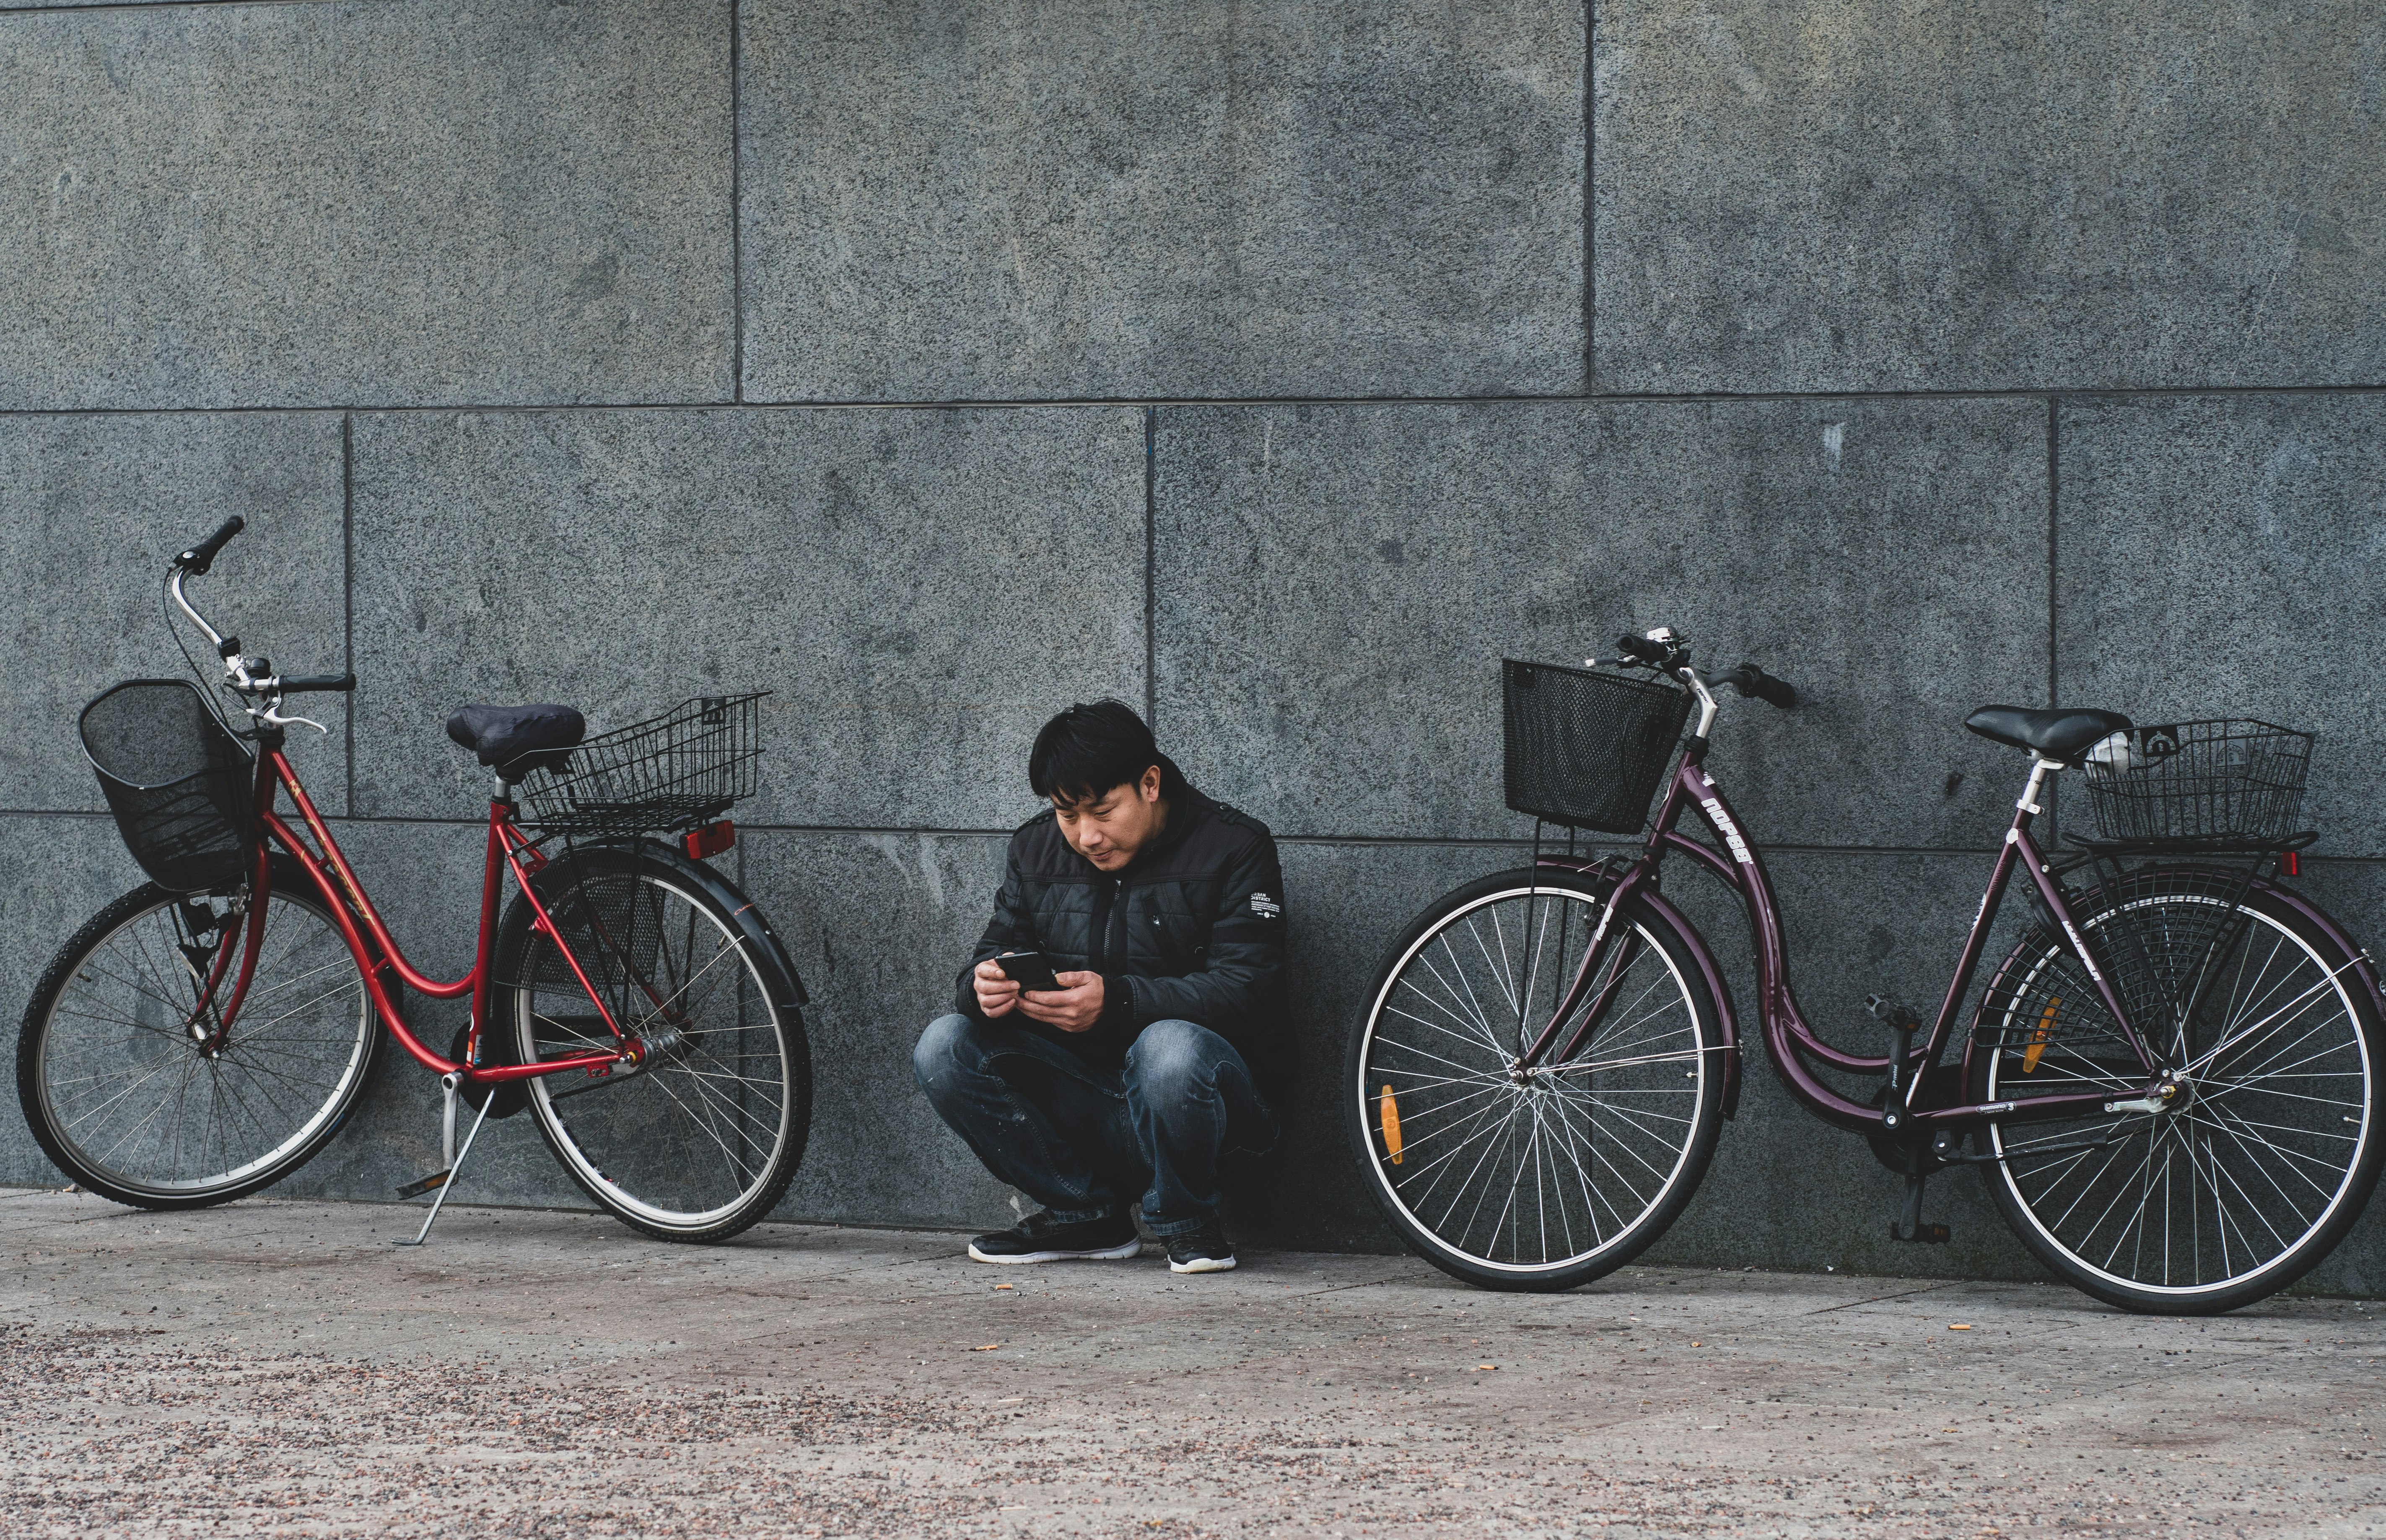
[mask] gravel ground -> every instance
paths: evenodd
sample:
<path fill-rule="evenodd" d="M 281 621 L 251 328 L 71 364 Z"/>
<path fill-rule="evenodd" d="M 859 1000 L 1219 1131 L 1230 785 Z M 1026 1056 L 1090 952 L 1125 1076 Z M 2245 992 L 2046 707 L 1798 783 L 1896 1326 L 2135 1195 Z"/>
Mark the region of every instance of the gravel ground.
<path fill-rule="evenodd" d="M 395 1207 L 256 1201 L 185 1215 L 140 1214 L 72 1194 L 0 1192 L 0 1534 L 1436 1534 L 1601 1535 L 2373 1534 L 2386 1528 L 2386 1466 L 2372 1462 L 2385 1334 L 2368 1301 L 2282 1300 L 2212 1321 L 2124 1317 L 2059 1287 L 1635 1269 L 1562 1297 L 1481 1295 L 1409 1259 L 1261 1253 L 1230 1275 L 1176 1279 L 1159 1260 L 1000 1270 L 969 1264 L 955 1235 L 770 1225 L 723 1248 L 662 1246 L 593 1215 L 451 1207 L 425 1249 L 392 1248 L 420 1220 Z"/>

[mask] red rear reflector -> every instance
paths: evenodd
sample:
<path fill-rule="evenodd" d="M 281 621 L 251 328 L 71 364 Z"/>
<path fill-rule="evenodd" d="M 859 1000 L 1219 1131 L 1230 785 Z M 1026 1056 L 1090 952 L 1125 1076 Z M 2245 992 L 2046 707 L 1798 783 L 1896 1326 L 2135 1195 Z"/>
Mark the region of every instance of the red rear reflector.
<path fill-rule="evenodd" d="M 701 859 L 718 855 L 733 847 L 736 839 L 732 820 L 723 820 L 690 832 L 684 838 L 684 848 L 692 858 Z"/>
<path fill-rule="evenodd" d="M 2290 877 L 2299 876 L 2299 852 L 2291 850 L 2284 853 L 2283 863 L 2284 874 Z"/>

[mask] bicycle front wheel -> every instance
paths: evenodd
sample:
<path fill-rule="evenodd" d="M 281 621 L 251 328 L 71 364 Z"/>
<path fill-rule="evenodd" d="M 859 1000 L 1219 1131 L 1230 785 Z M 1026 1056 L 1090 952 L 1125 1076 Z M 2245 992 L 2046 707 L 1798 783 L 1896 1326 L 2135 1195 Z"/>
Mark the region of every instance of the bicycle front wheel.
<path fill-rule="evenodd" d="M 1648 1248 L 1677 1217 L 1706 1171 L 1719 1132 L 1723 1072 L 1720 1017 L 1687 937 L 1645 906 L 1626 906 L 1600 974 L 1556 1041 L 1562 1046 L 1602 994 L 1610 1002 L 1580 1049 L 1566 1062 L 1518 1070 L 1522 1051 L 1573 983 L 1605 905 L 1605 890 L 1573 874 L 1517 870 L 1477 881 L 1441 898 L 1393 945 L 1349 1050 L 1341 1094 L 1356 1153 L 1384 1214 L 1414 1251 L 1447 1272 L 1479 1286 L 1515 1291 L 1564 1290 L 1605 1274 Z"/>
<path fill-rule="evenodd" d="M 792 1183 L 808 1138 L 810 1109 L 810 1059 L 795 991 L 748 901 L 713 870 L 655 844 L 583 848 L 548 864 L 533 882 L 571 956 L 533 927 L 527 905 L 517 897 L 500 932 L 496 959 L 512 1062 L 533 1062 L 609 1048 L 615 1041 L 579 979 L 583 972 L 622 1031 L 659 1045 L 645 1064 L 595 1079 L 576 1072 L 529 1080 L 529 1108 L 552 1151 L 581 1187 L 614 1216 L 658 1239 L 723 1240 L 765 1217 Z"/>
<path fill-rule="evenodd" d="M 265 903 L 235 917 L 227 899 L 180 895 L 148 884 L 109 904 L 62 947 L 37 987 L 21 1026 L 17 1067 L 21 1106 L 33 1134 L 52 1161 L 84 1189 L 124 1204 L 162 1210 L 219 1204 L 263 1188 L 299 1168 L 338 1133 L 370 1079 L 381 1036 L 370 1000 L 340 932 L 295 865 L 275 859 L 275 889 Z M 261 926 L 257 961 L 236 1017 L 223 1020 L 249 925 Z"/>
<path fill-rule="evenodd" d="M 2329 1254 L 2359 1215 L 2377 1183 L 2381 1153 L 2377 1129 L 2380 1020 L 2352 959 L 2280 898 L 2204 872 L 2153 870 L 2136 875 L 2080 925 L 2142 1031 L 2157 1065 L 2184 1082 L 2179 1103 L 2160 1114 L 2124 1109 L 2066 1121 L 1992 1127 L 1984 1137 L 1988 1189 L 2016 1234 L 2049 1268 L 2083 1291 L 2124 1308 L 2153 1313 L 2211 1314 L 2246 1306 L 2294 1282 Z M 2147 1076 L 2067 945 L 2041 931 L 2024 940 L 1990 986 L 1972 1056 L 1973 1099 L 1985 1103 L 2098 1089 L 2118 1101 L 2141 1097 Z"/>

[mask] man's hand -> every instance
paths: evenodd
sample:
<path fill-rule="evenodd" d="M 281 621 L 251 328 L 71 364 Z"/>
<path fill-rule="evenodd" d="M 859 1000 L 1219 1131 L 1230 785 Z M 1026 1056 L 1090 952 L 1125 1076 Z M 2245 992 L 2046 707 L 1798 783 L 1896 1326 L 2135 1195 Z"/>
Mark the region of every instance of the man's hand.
<path fill-rule="evenodd" d="M 973 971 L 973 985 L 981 1009 L 989 1020 L 1001 1018 L 1018 1006 L 1023 992 L 1019 983 L 1006 976 L 998 962 L 990 959 L 977 963 Z"/>
<path fill-rule="evenodd" d="M 1099 974 L 1085 970 L 1056 971 L 1055 978 L 1063 987 L 1058 991 L 1018 991 L 1016 1000 L 1020 1009 L 1031 1019 L 1069 1033 L 1082 1033 L 1093 1027 L 1102 1013 L 1105 998 L 1103 981 Z M 986 997 L 986 986 L 982 982 L 978 985 L 982 1005 Z"/>

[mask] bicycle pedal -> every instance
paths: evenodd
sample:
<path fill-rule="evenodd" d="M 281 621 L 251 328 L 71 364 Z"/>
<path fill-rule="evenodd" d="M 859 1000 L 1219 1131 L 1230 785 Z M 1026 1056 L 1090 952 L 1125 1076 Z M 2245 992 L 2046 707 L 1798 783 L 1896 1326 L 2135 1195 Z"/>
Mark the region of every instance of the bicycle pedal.
<path fill-rule="evenodd" d="M 1895 1030 L 1911 1032 L 1919 1029 L 1920 1019 L 1915 1011 L 1882 995 L 1876 994 L 1867 996 L 1864 1004 L 1867 1011 Z"/>
<path fill-rule="evenodd" d="M 400 1186 L 396 1190 L 400 1199 L 409 1199 L 425 1195 L 445 1185 L 454 1173 L 452 1168 Z"/>

